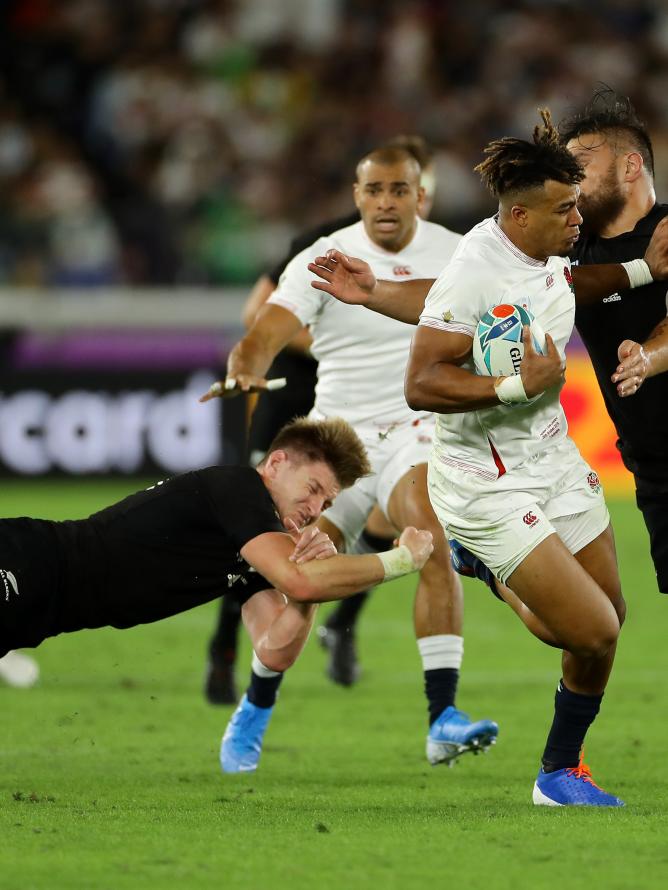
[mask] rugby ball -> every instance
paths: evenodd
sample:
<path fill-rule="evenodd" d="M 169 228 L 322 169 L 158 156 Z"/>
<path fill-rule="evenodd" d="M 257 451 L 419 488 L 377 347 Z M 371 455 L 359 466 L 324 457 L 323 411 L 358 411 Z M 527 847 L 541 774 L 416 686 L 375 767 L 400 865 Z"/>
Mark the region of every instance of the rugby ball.
<path fill-rule="evenodd" d="M 515 304 L 501 304 L 494 307 L 484 314 L 478 323 L 473 340 L 473 360 L 478 374 L 488 376 L 510 376 L 519 374 L 520 366 L 524 353 L 524 346 L 522 338 L 523 327 L 529 324 L 534 348 L 539 354 L 546 354 L 545 334 L 531 312 L 525 307 Z"/>

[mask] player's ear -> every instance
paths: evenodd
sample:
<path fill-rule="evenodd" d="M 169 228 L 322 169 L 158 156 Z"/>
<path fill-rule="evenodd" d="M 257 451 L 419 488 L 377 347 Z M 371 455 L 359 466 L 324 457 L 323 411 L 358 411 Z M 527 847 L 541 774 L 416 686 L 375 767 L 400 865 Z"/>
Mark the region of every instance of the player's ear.
<path fill-rule="evenodd" d="M 361 196 L 361 191 L 360 186 L 358 182 L 353 182 L 353 197 L 355 205 L 359 210 L 360 206 Z"/>
<path fill-rule="evenodd" d="M 522 228 L 525 228 L 528 222 L 528 213 L 527 206 L 516 204 L 511 207 L 510 214 L 514 222 Z"/>
<path fill-rule="evenodd" d="M 422 186 L 418 186 L 418 195 L 417 206 L 418 214 L 422 210 L 426 197 L 426 189 Z"/>
<path fill-rule="evenodd" d="M 265 472 L 269 478 L 274 478 L 277 473 L 288 460 L 288 455 L 286 451 L 282 449 L 278 449 L 271 452 L 266 458 L 264 462 Z"/>
<path fill-rule="evenodd" d="M 639 152 L 629 152 L 625 158 L 625 162 L 624 177 L 627 182 L 635 181 L 642 172 L 644 166 L 644 162 L 642 156 Z"/>

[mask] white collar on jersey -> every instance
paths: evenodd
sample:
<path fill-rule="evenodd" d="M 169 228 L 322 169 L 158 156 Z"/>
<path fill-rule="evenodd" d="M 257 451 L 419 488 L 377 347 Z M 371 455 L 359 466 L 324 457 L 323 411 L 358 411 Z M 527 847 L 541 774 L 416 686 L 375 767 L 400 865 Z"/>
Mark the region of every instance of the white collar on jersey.
<path fill-rule="evenodd" d="M 524 262 L 534 267 L 546 267 L 546 262 L 540 261 L 527 255 L 519 249 L 503 231 L 497 222 L 498 215 L 491 219 L 491 230 L 501 241 L 505 247 L 509 249 L 515 256 Z"/>

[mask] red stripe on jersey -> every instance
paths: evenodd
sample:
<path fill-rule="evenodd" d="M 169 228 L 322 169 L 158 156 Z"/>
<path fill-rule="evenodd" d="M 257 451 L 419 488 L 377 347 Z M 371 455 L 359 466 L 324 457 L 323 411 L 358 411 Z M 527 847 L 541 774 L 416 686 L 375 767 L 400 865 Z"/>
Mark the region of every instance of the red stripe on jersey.
<path fill-rule="evenodd" d="M 506 469 L 501 458 L 496 449 L 491 441 L 488 436 L 488 441 L 491 451 L 493 459 L 498 471 L 498 478 L 499 478 L 506 473 Z"/>

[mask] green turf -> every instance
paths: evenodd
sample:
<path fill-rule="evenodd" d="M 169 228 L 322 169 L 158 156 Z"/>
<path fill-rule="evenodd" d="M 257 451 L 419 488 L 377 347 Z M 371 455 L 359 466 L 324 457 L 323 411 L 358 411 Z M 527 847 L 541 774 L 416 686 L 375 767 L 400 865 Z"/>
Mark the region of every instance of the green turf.
<path fill-rule="evenodd" d="M 4 890 L 127 890 L 138 888 L 398 888 L 613 888 L 664 887 L 668 881 L 666 769 L 664 763 L 667 600 L 656 593 L 641 518 L 630 503 L 617 502 L 613 511 L 629 614 L 605 705 L 588 741 L 588 758 L 600 783 L 628 801 L 625 811 L 556 810 L 531 807 L 531 788 L 551 714 L 552 698 L 559 672 L 557 654 L 533 640 L 508 611 L 475 583 L 467 588 L 467 645 L 459 703 L 476 715 L 492 715 L 501 724 L 500 744 L 486 757 L 463 759 L 455 769 L 428 768 L 424 759 L 425 714 L 419 665 L 411 630 L 411 584 L 396 582 L 375 595 L 363 620 L 359 642 L 366 673 L 356 689 L 332 687 L 322 676 L 323 657 L 313 640 L 287 679 L 268 735 L 260 771 L 254 776 L 221 776 L 217 761 L 218 741 L 230 710 L 205 705 L 201 693 L 204 649 L 216 608 L 212 604 L 157 625 L 121 632 L 103 629 L 48 641 L 38 652 L 43 680 L 29 692 L 0 688 L 0 887 Z M 67 483 L 4 486 L 3 514 L 83 515 L 123 494 L 123 485 Z"/>

